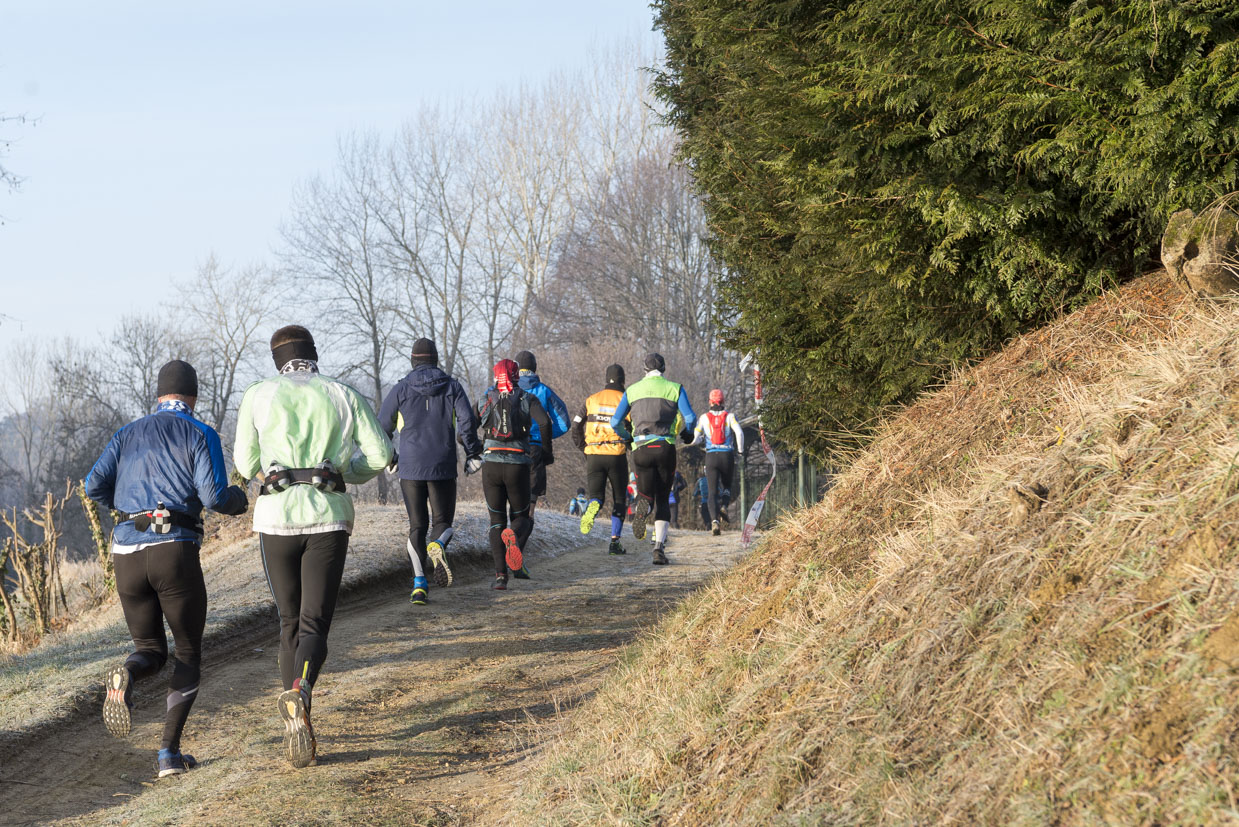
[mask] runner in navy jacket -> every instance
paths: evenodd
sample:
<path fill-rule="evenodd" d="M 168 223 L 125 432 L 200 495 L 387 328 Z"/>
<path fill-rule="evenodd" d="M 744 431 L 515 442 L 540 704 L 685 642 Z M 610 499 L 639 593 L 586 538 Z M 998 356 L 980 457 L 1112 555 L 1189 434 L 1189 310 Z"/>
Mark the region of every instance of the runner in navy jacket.
<path fill-rule="evenodd" d="M 437 348 L 432 340 L 423 338 L 415 342 L 411 357 L 413 369 L 388 392 L 379 413 L 379 424 L 391 437 L 399 427 L 397 467 L 410 525 L 406 547 L 414 570 L 414 582 L 410 600 L 415 604 L 424 604 L 429 596 L 425 572 L 428 561 L 433 562 L 436 584 L 444 588 L 451 583 L 451 571 L 446 559 L 446 547 L 451 537 L 456 503 L 457 454 L 456 441 L 465 449 L 467 472 L 471 473 L 479 468 L 482 445 L 477 435 L 477 417 L 461 384 L 437 366 Z M 432 515 L 431 542 L 425 542 Z"/>
<path fill-rule="evenodd" d="M 165 617 L 175 640 L 174 666 L 167 698 L 165 724 L 158 759 L 158 776 L 182 773 L 194 765 L 193 758 L 180 752 L 180 736 L 197 693 L 200 677 L 201 643 L 207 608 L 207 596 L 199 558 L 202 536 L 201 513 L 204 507 L 233 516 L 247 510 L 247 496 L 241 488 L 229 485 L 218 433 L 192 415 L 198 392 L 196 371 L 179 359 L 163 366 L 158 374 L 157 411 L 124 427 L 114 435 L 84 481 L 88 496 L 106 508 L 123 512 L 113 532 L 111 550 L 117 590 L 135 649 L 122 665 L 111 668 L 105 677 L 104 723 L 112 734 L 123 737 L 131 730 L 132 682 L 157 674 L 169 658 L 164 626 Z"/>

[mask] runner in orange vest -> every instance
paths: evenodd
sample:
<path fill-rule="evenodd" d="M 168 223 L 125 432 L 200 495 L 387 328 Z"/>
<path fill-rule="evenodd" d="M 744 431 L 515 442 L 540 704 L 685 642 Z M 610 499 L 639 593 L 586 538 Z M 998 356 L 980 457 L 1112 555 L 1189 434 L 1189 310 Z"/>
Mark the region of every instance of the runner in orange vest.
<path fill-rule="evenodd" d="M 574 443 L 586 455 L 587 495 L 589 501 L 581 518 L 580 529 L 583 534 L 589 534 L 605 499 L 609 481 L 612 501 L 610 554 L 617 555 L 624 554 L 625 550 L 619 541 L 626 508 L 625 486 L 628 474 L 627 445 L 609 425 L 625 389 L 625 374 L 621 365 L 613 364 L 606 369 L 606 385 L 604 389 L 588 397 L 574 418 L 571 430 Z"/>

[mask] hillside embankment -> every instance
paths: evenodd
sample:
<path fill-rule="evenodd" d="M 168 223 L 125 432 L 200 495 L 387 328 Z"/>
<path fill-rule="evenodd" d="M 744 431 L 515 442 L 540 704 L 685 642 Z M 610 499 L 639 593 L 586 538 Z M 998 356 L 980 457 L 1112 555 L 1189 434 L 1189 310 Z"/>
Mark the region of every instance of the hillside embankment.
<path fill-rule="evenodd" d="M 597 694 L 565 721 L 511 822 L 671 824 L 1207 824 L 1239 819 L 1239 303 L 1197 304 L 1160 272 L 1140 279 L 1047 327 L 1016 339 L 1003 352 L 957 375 L 892 418 L 842 475 L 824 503 L 784 521 L 753 555 L 681 606 L 626 658 Z"/>

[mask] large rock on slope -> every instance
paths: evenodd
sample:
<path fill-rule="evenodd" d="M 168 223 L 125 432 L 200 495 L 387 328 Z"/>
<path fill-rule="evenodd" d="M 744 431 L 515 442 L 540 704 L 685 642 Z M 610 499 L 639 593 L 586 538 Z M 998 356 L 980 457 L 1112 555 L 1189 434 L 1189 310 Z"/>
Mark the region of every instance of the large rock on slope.
<path fill-rule="evenodd" d="M 1185 285 L 1199 297 L 1219 296 L 1239 291 L 1239 213 L 1235 204 L 1238 194 L 1220 199 L 1198 215 L 1187 209 L 1177 212 L 1170 218 L 1162 242 L 1162 263 L 1176 280 Z"/>

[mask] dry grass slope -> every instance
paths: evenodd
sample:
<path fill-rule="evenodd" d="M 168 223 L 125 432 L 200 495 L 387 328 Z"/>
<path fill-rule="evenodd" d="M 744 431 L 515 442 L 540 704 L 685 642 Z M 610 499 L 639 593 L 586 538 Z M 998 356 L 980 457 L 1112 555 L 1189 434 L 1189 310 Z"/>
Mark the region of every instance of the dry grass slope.
<path fill-rule="evenodd" d="M 1196 305 L 1161 273 L 1137 281 L 1050 327 L 1024 337 L 896 416 L 842 476 L 827 502 L 782 524 L 746 562 L 690 600 L 631 652 L 604 690 L 571 717 L 524 796 L 520 820 L 640 824 L 1209 823 L 1239 819 L 1239 543 L 1239 304 Z"/>

